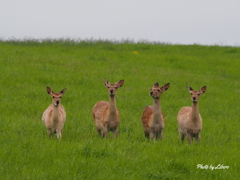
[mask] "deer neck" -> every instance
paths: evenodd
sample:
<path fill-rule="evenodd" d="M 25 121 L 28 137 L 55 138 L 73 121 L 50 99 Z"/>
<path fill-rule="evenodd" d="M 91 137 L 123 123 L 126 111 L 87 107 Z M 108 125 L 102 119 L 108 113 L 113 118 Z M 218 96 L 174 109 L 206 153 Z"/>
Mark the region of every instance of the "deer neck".
<path fill-rule="evenodd" d="M 197 102 L 193 102 L 192 105 L 192 111 L 191 118 L 192 116 L 191 120 L 192 118 L 194 122 L 197 122 L 199 119 L 199 114 L 198 103 Z"/>
<path fill-rule="evenodd" d="M 116 110 L 116 100 L 114 95 L 114 97 L 110 96 L 109 99 L 109 120 L 113 120 L 116 119 L 117 115 Z"/>
<path fill-rule="evenodd" d="M 160 99 L 154 99 L 153 110 L 153 121 L 154 123 L 158 123 L 161 122 L 161 110 L 160 103 Z"/>
<path fill-rule="evenodd" d="M 57 106 L 53 105 L 53 112 L 52 117 L 53 115 L 53 121 L 58 121 L 59 111 L 59 107 L 60 105 Z"/>

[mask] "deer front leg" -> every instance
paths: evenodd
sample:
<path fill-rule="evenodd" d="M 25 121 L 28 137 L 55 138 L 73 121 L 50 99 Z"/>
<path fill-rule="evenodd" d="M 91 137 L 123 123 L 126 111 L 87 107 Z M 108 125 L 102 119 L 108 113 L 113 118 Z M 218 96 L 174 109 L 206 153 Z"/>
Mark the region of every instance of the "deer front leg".
<path fill-rule="evenodd" d="M 96 130 L 100 137 L 102 137 L 102 130 L 98 128 L 96 128 Z"/>
<path fill-rule="evenodd" d="M 149 135 L 149 138 L 152 140 L 154 140 L 155 136 L 155 134 L 151 131 Z"/>
<path fill-rule="evenodd" d="M 117 138 L 118 136 L 118 128 L 115 130 L 114 130 L 113 134 L 114 132 L 114 137 Z"/>
<path fill-rule="evenodd" d="M 63 138 L 62 137 L 61 130 L 57 129 L 56 132 L 58 140 L 59 139 Z"/>
<path fill-rule="evenodd" d="M 182 144 L 184 141 L 185 135 L 182 133 L 180 133 L 180 137 Z"/>
<path fill-rule="evenodd" d="M 47 131 L 48 137 L 52 137 L 53 135 L 51 128 L 48 128 Z"/>
<path fill-rule="evenodd" d="M 145 138 L 148 138 L 149 140 L 149 133 L 145 131 L 144 130 Z"/>
<path fill-rule="evenodd" d="M 200 134 L 199 132 L 196 136 L 196 141 L 199 142 L 200 142 L 201 136 L 200 138 Z"/>
<path fill-rule="evenodd" d="M 107 128 L 104 127 L 102 131 L 102 138 L 108 138 L 108 132 Z"/>
<path fill-rule="evenodd" d="M 162 137 L 162 132 L 161 132 L 156 135 L 156 139 L 160 139 L 161 141 Z"/>
<path fill-rule="evenodd" d="M 190 134 L 186 135 L 188 136 L 188 140 L 189 144 L 192 144 L 193 138 L 194 137 Z"/>
<path fill-rule="evenodd" d="M 163 135 L 163 128 L 159 127 L 157 130 L 156 135 L 156 139 L 162 139 Z"/>

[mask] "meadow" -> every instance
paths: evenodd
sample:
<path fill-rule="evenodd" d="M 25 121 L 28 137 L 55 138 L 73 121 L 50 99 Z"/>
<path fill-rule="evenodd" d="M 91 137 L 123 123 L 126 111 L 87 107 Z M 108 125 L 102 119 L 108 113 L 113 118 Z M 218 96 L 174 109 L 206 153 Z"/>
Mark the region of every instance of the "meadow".
<path fill-rule="evenodd" d="M 205 46 L 195 45 L 177 45 L 165 44 L 98 41 L 47 40 L 39 42 L 33 40 L 18 41 L 0 41 L 0 97 L 1 101 L 0 106 L 1 113 L 0 118 L 0 171 L 1 179 L 6 180 L 32 179 L 37 180 L 50 179 L 85 179 L 107 180 L 158 179 L 239 179 L 240 173 L 240 133 L 239 129 L 240 105 L 239 101 L 240 91 L 240 47 Z M 116 98 L 121 117 L 119 129 L 119 135 L 116 140 L 111 132 L 108 139 L 100 139 L 95 129 L 91 112 L 92 108 L 97 101 L 104 100 L 108 101 L 107 89 L 104 85 L 104 78 L 113 83 L 125 79 L 124 85 L 118 90 Z M 190 85 L 193 89 L 198 90 L 203 86 L 207 86 L 207 92 L 200 96 L 199 108 L 203 121 L 203 127 L 200 144 L 194 142 L 190 146 L 186 140 L 181 144 L 177 128 L 177 114 L 181 107 L 191 105 L 191 99 L 186 85 Z M 161 101 L 162 110 L 165 116 L 165 127 L 162 141 L 149 141 L 145 139 L 141 122 L 141 116 L 145 106 L 153 104 L 153 100 L 149 95 L 150 88 L 157 82 L 162 86 L 170 82 L 170 88 L 162 94 Z M 51 97 L 47 94 L 46 86 L 50 86 L 55 93 L 67 87 L 67 89 L 61 101 L 67 111 L 67 119 L 61 140 L 47 137 L 46 129 L 41 120 L 42 114 L 51 102 Z"/>

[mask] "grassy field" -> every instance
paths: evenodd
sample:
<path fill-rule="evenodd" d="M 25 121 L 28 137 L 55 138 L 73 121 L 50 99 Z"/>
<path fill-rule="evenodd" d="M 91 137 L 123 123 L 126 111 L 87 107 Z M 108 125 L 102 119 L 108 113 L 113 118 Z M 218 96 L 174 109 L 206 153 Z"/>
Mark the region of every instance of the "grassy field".
<path fill-rule="evenodd" d="M 0 70 L 1 74 L 0 83 L 1 112 L 0 119 L 0 171 L 1 179 L 7 180 L 32 179 L 37 180 L 50 179 L 97 179 L 101 180 L 112 179 L 116 180 L 145 179 L 239 179 L 240 173 L 240 135 L 239 131 L 240 115 L 239 111 L 240 107 L 239 99 L 240 93 L 240 48 L 236 47 L 203 46 L 195 45 L 172 45 L 139 43 L 135 44 L 126 42 L 118 43 L 99 41 L 84 41 L 76 43 L 72 41 L 46 41 L 41 43 L 32 41 L 19 42 L 15 41 L 7 42 L 0 42 Z M 107 90 L 104 84 L 104 78 L 113 83 L 122 79 L 126 82 L 117 92 L 117 105 L 121 114 L 121 120 L 118 139 L 114 139 L 111 132 L 109 139 L 100 139 L 96 133 L 91 113 L 91 109 L 96 102 L 102 100 L 108 100 Z M 176 116 L 181 107 L 191 105 L 190 95 L 187 88 L 187 83 L 198 91 L 202 86 L 207 85 L 207 92 L 200 97 L 199 107 L 203 122 L 202 138 L 199 144 L 195 142 L 189 146 L 186 140 L 182 145 L 179 139 Z M 162 86 L 167 83 L 171 83 L 170 88 L 162 94 L 161 102 L 162 110 L 165 116 L 164 138 L 160 141 L 151 142 L 145 139 L 140 118 L 145 107 L 154 103 L 149 94 L 150 89 L 156 81 Z M 57 140 L 56 136 L 50 140 L 47 136 L 46 129 L 41 120 L 41 115 L 51 102 L 51 98 L 46 91 L 46 86 L 50 86 L 55 93 L 67 87 L 67 89 L 61 101 L 67 111 L 67 120 L 64 128 L 62 140 Z M 220 169 L 212 169 L 218 165 Z"/>

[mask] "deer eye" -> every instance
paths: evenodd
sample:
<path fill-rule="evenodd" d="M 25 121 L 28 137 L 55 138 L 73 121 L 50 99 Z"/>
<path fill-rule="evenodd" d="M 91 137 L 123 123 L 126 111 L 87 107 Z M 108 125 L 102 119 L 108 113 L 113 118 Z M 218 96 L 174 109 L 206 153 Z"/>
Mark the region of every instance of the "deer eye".
<path fill-rule="evenodd" d="M 156 90 L 159 92 L 160 92 L 160 89 Z"/>
<path fill-rule="evenodd" d="M 200 96 L 200 94 L 197 95 Z"/>
<path fill-rule="evenodd" d="M 52 98 L 55 98 L 53 95 Z"/>
<path fill-rule="evenodd" d="M 61 96 L 60 98 L 62 98 Z"/>

